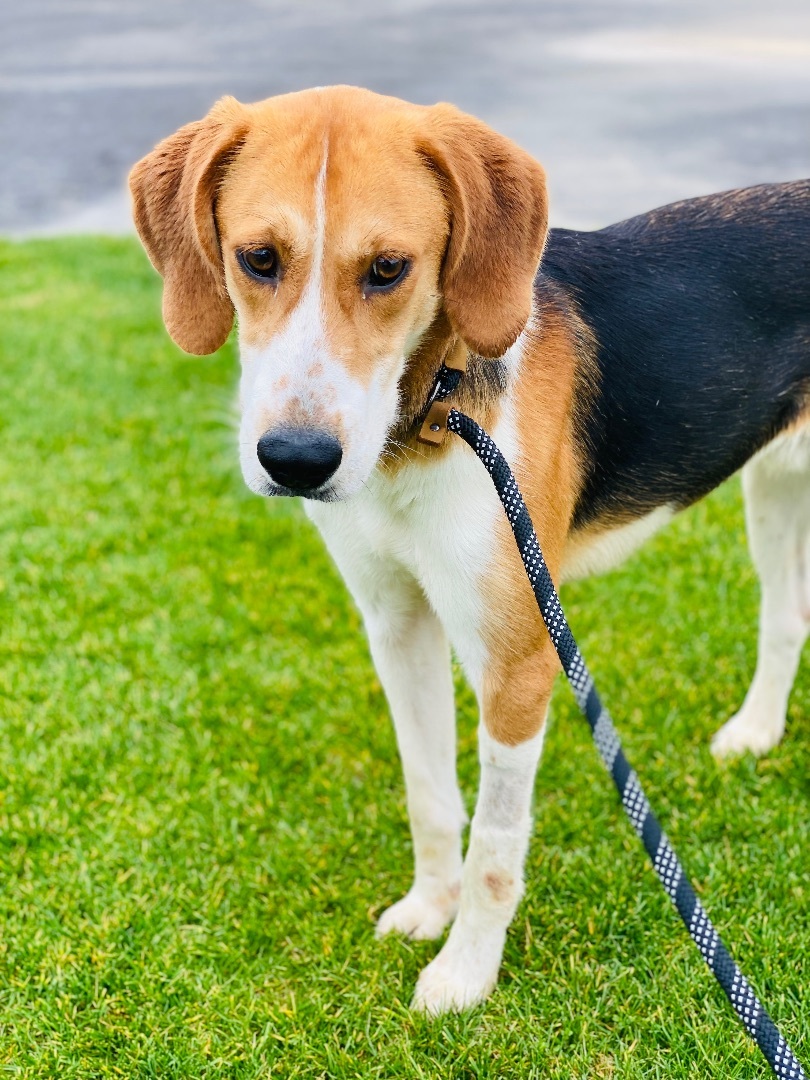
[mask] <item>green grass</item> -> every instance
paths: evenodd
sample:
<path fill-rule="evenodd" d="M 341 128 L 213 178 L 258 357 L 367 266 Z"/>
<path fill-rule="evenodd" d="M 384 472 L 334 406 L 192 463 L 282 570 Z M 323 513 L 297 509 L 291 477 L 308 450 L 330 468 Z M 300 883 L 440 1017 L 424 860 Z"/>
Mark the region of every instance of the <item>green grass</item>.
<path fill-rule="evenodd" d="M 536 796 L 536 828 L 527 868 L 528 889 L 508 938 L 500 982 L 488 1004 L 465 1015 L 429 1021 L 407 1010 L 415 978 L 438 946 L 372 938 L 374 916 L 408 888 L 411 860 L 401 776 L 386 707 L 348 594 L 297 504 L 251 497 L 238 476 L 232 420 L 236 364 L 231 347 L 210 360 L 185 357 L 169 343 L 159 321 L 159 284 L 133 240 L 39 241 L 0 249 L 0 1076 L 75 1078 L 622 1078 L 761 1078 L 767 1072 L 664 897 L 623 815 L 567 688 L 559 686 Z M 801 672 L 792 700 L 787 737 L 766 759 L 716 767 L 707 751 L 708 736 L 741 702 L 754 662 L 757 589 L 745 548 L 738 483 L 733 482 L 682 518 L 619 573 L 565 590 L 569 616 L 648 791 L 718 926 L 797 1051 L 810 1060 L 810 723 L 810 675 Z M 460 772 L 470 806 L 476 785 L 474 701 L 459 680 Z"/>

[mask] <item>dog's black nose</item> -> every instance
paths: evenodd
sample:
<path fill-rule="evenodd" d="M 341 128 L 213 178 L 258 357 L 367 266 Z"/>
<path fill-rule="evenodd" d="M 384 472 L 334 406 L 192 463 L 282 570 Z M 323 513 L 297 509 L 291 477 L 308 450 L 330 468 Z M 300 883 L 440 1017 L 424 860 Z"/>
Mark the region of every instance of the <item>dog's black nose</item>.
<path fill-rule="evenodd" d="M 280 428 L 264 433 L 257 445 L 257 455 L 261 464 L 273 481 L 295 492 L 302 493 L 317 489 L 332 476 L 340 464 L 342 457 L 341 443 L 332 435 L 315 429 L 299 428 Z"/>

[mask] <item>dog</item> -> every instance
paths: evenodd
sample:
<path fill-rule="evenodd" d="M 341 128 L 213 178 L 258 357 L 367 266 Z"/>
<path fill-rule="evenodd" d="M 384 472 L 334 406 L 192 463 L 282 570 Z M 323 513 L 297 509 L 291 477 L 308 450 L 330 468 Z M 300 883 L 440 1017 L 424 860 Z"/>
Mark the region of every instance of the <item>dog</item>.
<path fill-rule="evenodd" d="M 131 174 L 135 223 L 148 255 L 164 279 L 163 312 L 169 334 L 184 351 L 208 355 L 224 343 L 237 313 L 241 361 L 239 458 L 246 483 L 260 496 L 301 496 L 364 617 L 371 652 L 390 705 L 403 766 L 415 861 L 414 885 L 380 917 L 377 930 L 433 939 L 452 923 L 446 942 L 418 978 L 413 1006 L 434 1014 L 482 1002 L 496 983 L 507 929 L 518 905 L 531 823 L 531 798 L 558 661 L 539 616 L 504 515 L 486 472 L 460 439 L 425 447 L 417 438 L 427 397 L 441 363 L 469 362 L 453 402 L 491 433 L 516 475 L 556 582 L 606 569 L 743 466 L 748 533 L 762 588 L 758 666 L 742 708 L 713 738 L 714 753 L 767 752 L 783 734 L 787 702 L 810 617 L 810 181 L 759 186 L 677 203 L 597 231 L 548 230 L 545 179 L 541 165 L 514 143 L 446 103 L 426 108 L 347 86 L 282 95 L 251 106 L 223 98 L 203 120 L 185 126 L 137 164 Z M 464 806 L 456 783 L 451 644 L 480 702 L 480 789 L 463 862 Z"/>

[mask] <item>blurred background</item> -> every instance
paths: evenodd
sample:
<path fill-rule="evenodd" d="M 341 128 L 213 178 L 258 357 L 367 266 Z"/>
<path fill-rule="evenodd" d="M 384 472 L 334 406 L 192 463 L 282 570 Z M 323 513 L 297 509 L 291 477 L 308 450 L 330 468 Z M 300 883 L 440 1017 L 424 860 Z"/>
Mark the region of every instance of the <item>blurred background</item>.
<path fill-rule="evenodd" d="M 803 0 L 487 0 L 140 0 L 9 0 L 0 7 L 0 143 L 3 149 L 3 182 L 0 188 L 0 233 L 15 236 L 53 233 L 130 231 L 129 207 L 123 179 L 132 163 L 177 126 L 202 115 L 225 92 L 247 101 L 309 86 L 348 82 L 422 103 L 448 99 L 516 139 L 543 162 L 549 174 L 553 224 L 593 228 L 672 200 L 751 183 L 810 176 L 810 4 Z"/>

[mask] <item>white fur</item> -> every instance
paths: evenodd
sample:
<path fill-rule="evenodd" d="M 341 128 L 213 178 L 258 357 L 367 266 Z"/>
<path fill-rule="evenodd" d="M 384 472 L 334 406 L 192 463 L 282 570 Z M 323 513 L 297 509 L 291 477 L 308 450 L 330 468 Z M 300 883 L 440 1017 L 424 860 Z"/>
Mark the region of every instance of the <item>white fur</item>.
<path fill-rule="evenodd" d="M 761 593 L 758 656 L 755 674 L 742 707 L 713 737 L 712 752 L 719 757 L 750 751 L 758 755 L 766 752 L 778 742 L 784 733 L 788 700 L 810 625 L 810 432 L 806 429 L 777 439 L 756 456 L 743 470 L 747 528 L 751 553 L 760 577 Z"/>
<path fill-rule="evenodd" d="M 407 465 L 391 478 L 378 469 L 363 490 L 352 499 L 330 504 L 307 502 L 304 508 L 319 528 L 364 617 L 372 655 L 391 708 L 404 772 L 415 859 L 414 883 L 408 894 L 380 918 L 379 933 L 397 930 L 418 937 L 436 937 L 457 910 L 461 873 L 461 832 L 466 817 L 455 777 L 455 715 L 446 628 L 460 638 L 463 657 L 479 684 L 486 654 L 478 634 L 484 605 L 476 581 L 487 565 L 493 548 L 492 523 L 498 507 L 490 506 L 477 518 L 474 510 L 488 479 L 477 472 L 475 459 L 458 444 L 431 470 Z M 457 520 L 462 543 L 447 529 L 446 514 Z"/>
<path fill-rule="evenodd" d="M 305 509 L 322 533 L 330 551 L 364 614 L 367 601 L 385 593 L 390 578 L 405 573 L 420 587 L 429 605 L 438 615 L 474 689 L 480 694 L 487 655 L 481 625 L 484 605 L 479 586 L 495 555 L 495 528 L 503 513 L 492 483 L 471 450 L 453 436 L 452 441 L 446 452 L 427 469 L 418 460 L 388 477 L 384 464 L 376 468 L 361 491 L 353 498 L 327 504 L 306 501 Z M 507 398 L 499 422 L 491 433 L 509 461 L 514 462 L 518 447 L 511 403 Z M 506 357 L 510 370 L 516 370 L 522 348 L 521 338 Z M 430 447 L 414 453 L 431 454 Z"/>
<path fill-rule="evenodd" d="M 531 830 L 531 796 L 545 731 L 515 748 L 497 743 L 482 724 L 479 733 L 481 781 L 466 860 L 462 863 L 461 838 L 466 817 L 455 774 L 455 721 L 449 645 L 453 646 L 480 701 L 488 659 L 485 583 L 493 568 L 502 509 L 488 476 L 470 449 L 457 439 L 426 468 L 417 460 L 388 475 L 380 456 L 398 407 L 398 387 L 408 356 L 381 356 L 370 386 L 351 377 L 331 347 L 326 334 L 322 291 L 326 221 L 325 186 L 328 155 L 326 150 L 316 184 L 311 274 L 298 304 L 281 331 L 262 350 L 243 349 L 241 450 L 244 478 L 257 493 L 274 494 L 256 456 L 256 442 L 266 430 L 282 422 L 291 403 L 316 423 L 332 410 L 340 415 L 344 457 L 328 488 L 338 502 L 306 501 L 306 511 L 319 528 L 364 617 L 372 654 L 391 708 L 404 773 L 414 852 L 414 879 L 408 893 L 380 915 L 378 934 L 398 931 L 416 938 L 436 937 L 455 918 L 445 946 L 420 975 L 413 1006 L 434 1014 L 483 1001 L 496 982 L 506 933 L 522 893 L 524 860 Z M 810 438 L 799 448 L 795 441 L 758 458 L 746 472 L 751 542 L 763 582 L 763 610 L 758 671 L 741 713 L 719 733 L 713 748 L 719 753 L 770 746 L 781 734 L 787 697 L 810 620 L 810 485 Z M 624 558 L 671 518 L 674 509 L 665 505 L 633 523 L 572 544 L 563 569 L 564 579 L 604 570 Z M 524 341 L 523 335 L 505 357 L 512 381 L 493 438 L 513 466 L 518 448 L 513 400 Z M 776 515 L 787 516 L 788 530 L 771 525 Z M 417 327 L 405 353 L 419 338 Z"/>
<path fill-rule="evenodd" d="M 574 538 L 566 550 L 561 576 L 563 582 L 605 572 L 617 566 L 672 519 L 676 511 L 674 507 L 667 505 L 658 507 L 643 517 L 624 525 L 601 532 L 593 537 Z"/>
<path fill-rule="evenodd" d="M 338 498 L 349 497 L 362 487 L 377 461 L 398 405 L 398 386 L 407 359 L 403 356 L 381 357 L 374 366 L 375 374 L 368 385 L 351 376 L 332 350 L 326 333 L 323 302 L 323 273 L 326 231 L 326 208 L 325 189 L 329 146 L 325 146 L 321 166 L 315 183 L 312 264 L 309 277 L 298 303 L 284 325 L 269 343 L 257 349 L 240 340 L 242 371 L 240 387 L 241 418 L 240 431 L 240 461 L 245 482 L 256 494 L 271 495 L 279 491 L 260 465 L 256 451 L 259 439 L 266 431 L 283 424 L 291 406 L 295 404 L 295 423 L 321 426 L 323 416 L 339 418 L 343 435 L 343 461 L 327 485 L 328 492 Z"/>
<path fill-rule="evenodd" d="M 273 487 L 260 471 L 255 446 L 264 431 L 281 419 L 290 400 L 316 415 L 328 398 L 341 414 L 345 459 L 330 485 L 339 501 L 306 501 L 306 511 L 319 527 L 364 616 L 373 657 L 390 703 L 404 772 L 415 859 L 414 882 L 405 896 L 381 915 L 377 932 L 401 931 L 415 937 L 436 937 L 461 908 L 451 940 L 421 979 L 415 1004 L 433 1011 L 479 1000 L 495 982 L 507 926 L 520 893 L 522 863 L 528 836 L 531 785 L 542 738 L 519 749 L 501 748 L 482 734 L 482 784 L 466 867 L 462 874 L 461 835 L 466 818 L 455 775 L 455 717 L 448 637 L 480 699 L 488 657 L 483 588 L 494 558 L 501 507 L 492 484 L 471 450 L 455 439 L 429 468 L 415 460 L 389 475 L 380 454 L 398 406 L 397 388 L 407 358 L 386 357 L 370 387 L 353 381 L 332 354 L 325 332 L 322 291 L 325 224 L 324 189 L 327 159 L 325 154 L 316 186 L 312 271 L 300 301 L 286 324 L 265 349 L 243 352 L 241 459 L 246 480 L 258 493 L 273 494 Z M 511 398 L 507 395 L 493 435 L 513 465 L 518 445 Z M 524 347 L 522 337 L 503 358 L 513 379 Z"/>
<path fill-rule="evenodd" d="M 387 611 L 367 605 L 365 619 L 374 662 L 390 703 L 404 773 L 415 863 L 413 885 L 405 897 L 386 910 L 377 923 L 379 936 L 396 930 L 414 938 L 435 938 L 457 912 L 461 879 L 461 831 L 467 818 L 455 776 L 455 729 L 454 696 L 448 644 L 441 624 L 407 576 L 396 574 L 388 581 Z"/>
<path fill-rule="evenodd" d="M 415 858 L 414 882 L 407 895 L 380 916 L 378 934 L 399 931 L 414 937 L 436 937 L 458 911 L 446 945 L 420 977 L 413 1005 L 431 1012 L 462 1008 L 485 998 L 496 981 L 505 935 L 522 891 L 522 868 L 529 836 L 531 792 L 543 734 L 518 747 L 504 747 L 480 728 L 481 786 L 467 855 L 462 872 L 461 841 L 464 813 L 455 777 L 454 704 L 444 627 L 480 699 L 487 656 L 482 588 L 496 552 L 496 527 L 503 513 L 491 482 L 470 450 L 458 440 L 427 470 L 417 462 L 388 477 L 382 468 L 375 471 L 366 489 L 352 499 L 335 504 L 306 503 L 307 512 L 318 525 L 364 616 L 373 656 L 391 707 L 404 771 Z M 517 439 L 510 396 L 492 436 L 514 465 Z M 523 350 L 520 340 L 505 358 L 514 376 Z"/>
<path fill-rule="evenodd" d="M 344 369 L 333 360 L 325 334 L 322 299 L 322 281 L 326 223 L 325 185 L 329 146 L 325 144 L 322 162 L 315 182 L 311 272 L 298 303 L 285 324 L 266 346 L 254 349 L 240 339 L 240 355 L 242 362 L 240 401 L 242 413 L 240 431 L 240 457 L 244 479 L 250 488 L 260 494 L 271 494 L 270 483 L 255 453 L 258 440 L 281 416 L 291 400 L 300 398 L 304 409 L 317 410 L 329 394 L 336 392 L 335 379 L 339 380 L 345 393 L 348 379 Z M 324 376 L 316 379 L 306 373 L 315 365 L 320 365 Z"/>
<path fill-rule="evenodd" d="M 534 738 L 513 748 L 496 742 L 481 724 L 479 730 L 480 788 L 463 871 L 460 909 L 444 947 L 419 976 L 413 1006 L 433 1014 L 469 1007 L 485 999 L 496 983 L 506 934 L 523 891 L 523 867 L 531 830 L 531 803 L 534 779 L 543 744 L 545 725 Z"/>

